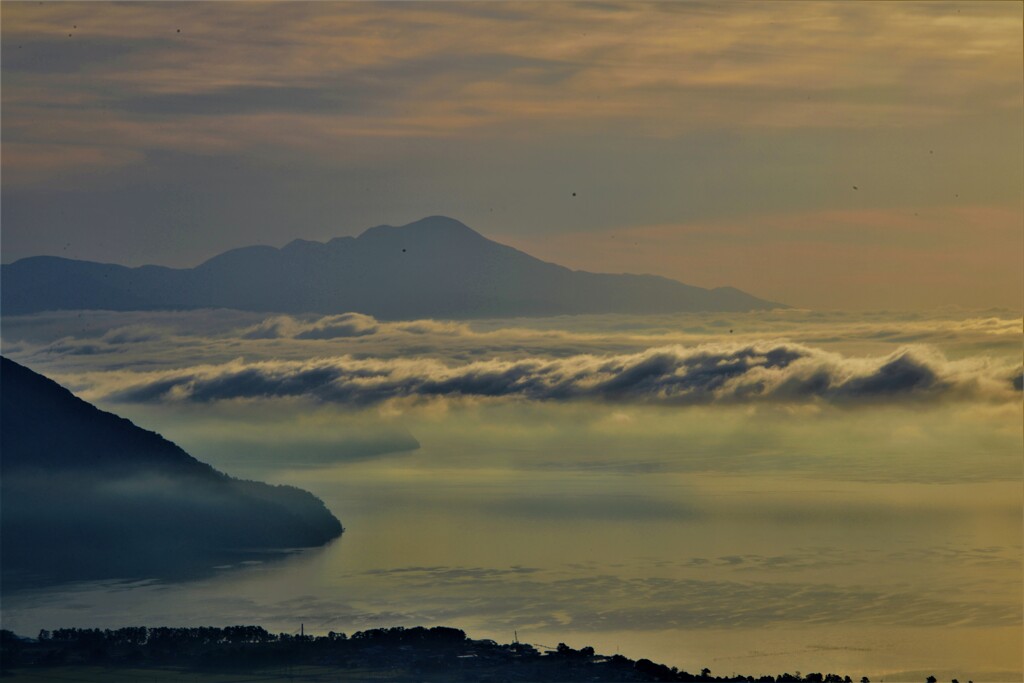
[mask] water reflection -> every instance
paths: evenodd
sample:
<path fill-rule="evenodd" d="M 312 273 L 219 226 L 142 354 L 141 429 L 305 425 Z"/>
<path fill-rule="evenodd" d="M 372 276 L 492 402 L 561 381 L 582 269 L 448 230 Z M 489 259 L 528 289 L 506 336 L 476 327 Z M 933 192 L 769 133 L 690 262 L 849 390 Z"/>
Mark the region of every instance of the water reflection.
<path fill-rule="evenodd" d="M 206 553 L 200 558 L 192 554 L 168 553 L 156 557 L 144 554 L 118 557 L 116 564 L 97 560 L 87 563 L 53 563 L 44 570 L 32 571 L 4 568 L 2 576 L 3 593 L 6 600 L 27 592 L 37 595 L 48 590 L 70 589 L 75 591 L 101 589 L 121 590 L 152 584 L 170 584 L 199 581 L 224 573 L 256 567 L 285 571 L 289 561 L 305 561 L 311 554 L 323 552 L 325 548 L 228 550 Z M 118 575 L 111 579 L 112 570 Z"/>

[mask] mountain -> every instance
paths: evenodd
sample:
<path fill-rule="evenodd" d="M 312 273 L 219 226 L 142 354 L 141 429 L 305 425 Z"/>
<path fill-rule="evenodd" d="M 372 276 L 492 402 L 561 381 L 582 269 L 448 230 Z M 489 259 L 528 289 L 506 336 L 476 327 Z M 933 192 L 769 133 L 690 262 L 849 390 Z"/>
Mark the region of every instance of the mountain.
<path fill-rule="evenodd" d="M 267 246 L 246 247 L 225 252 L 189 270 L 146 265 L 136 268 L 44 256 L 27 258 L 2 267 L 2 309 L 5 314 L 23 314 L 46 310 L 77 309 L 143 310 L 164 309 L 229 308 L 252 311 L 331 314 L 354 311 L 384 319 L 504 317 L 596 313 L 661 313 L 691 311 L 743 311 L 779 307 L 730 287 L 703 289 L 658 276 L 588 273 L 552 264 L 486 238 L 455 219 L 434 216 L 400 227 L 384 225 L 370 228 L 357 237 L 336 238 L 326 243 L 296 240 L 280 249 Z"/>
<path fill-rule="evenodd" d="M 134 576 L 161 576 L 201 570 L 252 552 L 319 546 L 343 533 L 340 523 L 316 496 L 297 488 L 234 479 L 201 462 L 161 436 L 79 399 L 60 385 L 8 359 L 0 357 L 0 531 L 5 585 L 28 577 L 58 580 Z"/>

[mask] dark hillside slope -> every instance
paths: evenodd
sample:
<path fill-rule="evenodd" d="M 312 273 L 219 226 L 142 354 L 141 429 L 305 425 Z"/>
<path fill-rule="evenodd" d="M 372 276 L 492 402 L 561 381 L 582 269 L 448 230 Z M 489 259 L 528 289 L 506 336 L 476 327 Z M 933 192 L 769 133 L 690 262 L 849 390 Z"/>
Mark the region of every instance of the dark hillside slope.
<path fill-rule="evenodd" d="M 318 546 L 340 535 L 343 527 L 318 498 L 297 488 L 234 479 L 195 459 L 165 438 L 80 400 L 58 384 L 4 357 L 0 366 L 0 460 L 2 486 L 0 529 L 5 583 L 25 577 L 54 580 L 177 573 L 210 567 L 235 553 Z"/>

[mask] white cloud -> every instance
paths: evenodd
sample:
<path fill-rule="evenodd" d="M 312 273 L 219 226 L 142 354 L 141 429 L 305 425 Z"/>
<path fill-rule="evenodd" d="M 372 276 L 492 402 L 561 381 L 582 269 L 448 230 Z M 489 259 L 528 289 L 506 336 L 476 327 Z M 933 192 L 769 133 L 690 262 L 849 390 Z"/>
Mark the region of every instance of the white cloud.
<path fill-rule="evenodd" d="M 301 361 L 235 361 L 157 372 L 116 372 L 97 376 L 88 394 L 109 401 L 134 402 L 175 401 L 204 402 L 239 399 L 305 397 L 324 402 L 366 406 L 394 400 L 454 398 L 566 401 L 582 400 L 630 404 L 679 405 L 754 403 L 824 403 L 856 406 L 876 402 L 926 402 L 944 400 L 1011 401 L 1020 396 L 1013 384 L 1021 369 L 986 359 L 951 360 L 927 346 L 906 346 L 884 356 L 849 357 L 810 346 L 782 341 L 764 341 L 749 344 L 735 343 L 660 346 L 629 354 L 579 354 L 559 358 L 531 357 L 506 360 L 500 358 L 457 364 L 429 358 L 359 358 L 348 355 Z"/>

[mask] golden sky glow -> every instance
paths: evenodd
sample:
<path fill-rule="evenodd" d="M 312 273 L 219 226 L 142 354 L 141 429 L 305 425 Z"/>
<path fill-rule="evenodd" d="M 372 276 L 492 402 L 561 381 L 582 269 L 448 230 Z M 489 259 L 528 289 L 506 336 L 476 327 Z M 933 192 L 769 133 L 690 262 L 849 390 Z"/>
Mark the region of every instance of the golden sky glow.
<path fill-rule="evenodd" d="M 542 257 L 593 270 L 655 272 L 705 287 L 731 284 L 768 298 L 803 306 L 866 308 L 933 306 L 941 304 L 1022 306 L 1022 136 L 1022 6 L 1018 3 L 661 3 L 591 4 L 573 3 L 12 3 L 3 5 L 4 262 L 43 252 L 113 262 L 190 265 L 229 247 L 349 234 L 379 222 L 399 224 L 430 214 L 444 213 Z M 631 235 L 635 249 L 611 241 L 619 234 Z"/>

